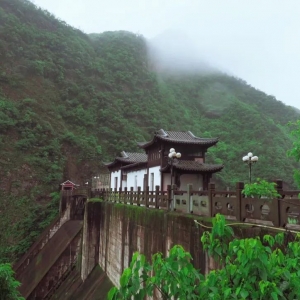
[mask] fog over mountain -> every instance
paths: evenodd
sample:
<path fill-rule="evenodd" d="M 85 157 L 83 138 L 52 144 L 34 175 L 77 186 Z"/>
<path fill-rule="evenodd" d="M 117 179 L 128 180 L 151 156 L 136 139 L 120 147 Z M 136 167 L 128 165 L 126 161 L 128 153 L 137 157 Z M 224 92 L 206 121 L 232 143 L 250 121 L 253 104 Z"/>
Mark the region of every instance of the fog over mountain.
<path fill-rule="evenodd" d="M 300 41 L 297 37 L 300 24 L 300 1 L 294 0 L 287 1 L 273 0 L 254 0 L 250 1 L 242 0 L 197 0 L 166 0 L 162 1 L 130 0 L 113 0 L 108 2 L 101 0 L 31 0 L 37 5 L 48 10 L 59 18 L 87 33 L 98 33 L 106 31 L 125 30 L 144 35 L 149 41 L 154 41 L 162 35 L 169 31 L 188 36 L 193 42 L 180 45 L 166 44 L 164 48 L 170 51 L 165 55 L 166 61 L 174 60 L 180 65 L 184 64 L 186 68 L 191 65 L 192 56 L 216 68 L 245 80 L 254 87 L 274 96 L 285 103 L 300 108 L 300 92 L 298 88 L 298 71 L 300 67 Z M 178 53 L 173 54 L 174 48 L 180 49 L 181 60 L 177 59 Z M 188 64 L 183 63 L 187 57 Z M 194 51 L 196 45 L 197 51 Z"/>
<path fill-rule="evenodd" d="M 197 72 L 206 73 L 219 72 L 219 70 L 215 69 L 212 65 L 208 64 L 205 60 L 201 59 L 201 52 L 196 44 L 190 36 L 183 32 L 179 30 L 167 30 L 153 38 L 148 40 L 149 54 L 150 58 L 155 64 L 158 71 L 175 71 L 192 73 Z"/>

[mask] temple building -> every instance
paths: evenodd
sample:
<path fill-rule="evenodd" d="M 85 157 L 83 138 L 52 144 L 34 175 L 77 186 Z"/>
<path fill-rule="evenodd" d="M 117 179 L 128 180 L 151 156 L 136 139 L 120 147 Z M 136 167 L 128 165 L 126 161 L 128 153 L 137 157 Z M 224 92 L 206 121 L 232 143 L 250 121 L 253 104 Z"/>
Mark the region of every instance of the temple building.
<path fill-rule="evenodd" d="M 160 190 L 166 190 L 168 185 L 175 184 L 178 189 L 186 189 L 186 184 L 193 184 L 194 190 L 206 190 L 213 173 L 220 172 L 224 165 L 205 163 L 205 154 L 209 147 L 216 145 L 219 139 L 215 138 L 201 138 L 194 136 L 192 132 L 188 131 L 184 132 L 180 131 L 167 131 L 160 129 L 154 135 L 151 141 L 138 143 L 139 147 L 144 150 L 144 153 L 135 153 L 122 151 L 121 156 L 115 158 L 113 162 L 106 164 L 110 172 L 110 187 L 124 190 L 126 186 L 128 190 L 132 187 L 136 191 L 140 186 L 143 191 L 148 185 L 150 191 L 155 191 L 155 186 L 159 186 Z M 170 149 L 175 149 L 176 153 L 180 153 L 180 158 L 169 158 Z"/>

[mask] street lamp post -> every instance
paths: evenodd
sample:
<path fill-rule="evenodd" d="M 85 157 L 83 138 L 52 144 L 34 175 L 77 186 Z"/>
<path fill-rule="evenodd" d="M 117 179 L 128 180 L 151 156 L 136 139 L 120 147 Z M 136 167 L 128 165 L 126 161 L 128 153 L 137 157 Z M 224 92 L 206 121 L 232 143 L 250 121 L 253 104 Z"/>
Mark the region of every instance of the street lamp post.
<path fill-rule="evenodd" d="M 242 159 L 249 167 L 249 181 L 251 185 L 251 176 L 252 168 L 252 164 L 254 164 L 258 161 L 258 157 L 257 156 L 253 156 L 253 155 L 250 151 L 247 155 L 242 158 Z"/>
<path fill-rule="evenodd" d="M 171 199 L 171 203 L 169 203 L 169 209 L 174 210 L 175 208 L 174 198 L 173 183 L 173 168 L 174 164 L 178 163 L 178 159 L 181 157 L 181 153 L 176 153 L 175 149 L 173 148 L 171 148 L 168 155 L 168 162 L 171 168 Z"/>
<path fill-rule="evenodd" d="M 176 163 L 181 156 L 181 153 L 176 153 L 175 149 L 173 148 L 171 148 L 169 152 L 168 159 L 169 157 L 168 163 L 170 164 L 171 168 L 171 191 L 173 188 L 173 169 L 174 163 Z"/>

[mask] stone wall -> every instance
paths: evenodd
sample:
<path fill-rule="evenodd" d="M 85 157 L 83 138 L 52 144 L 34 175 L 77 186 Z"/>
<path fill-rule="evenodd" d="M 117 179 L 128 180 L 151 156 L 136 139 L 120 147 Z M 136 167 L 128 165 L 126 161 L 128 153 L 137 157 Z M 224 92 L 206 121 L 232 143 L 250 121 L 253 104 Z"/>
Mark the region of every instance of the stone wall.
<path fill-rule="evenodd" d="M 109 202 L 95 201 L 87 202 L 85 206 L 83 229 L 81 220 L 68 220 L 72 215 L 74 201 L 70 198 L 62 198 L 61 211 L 61 218 L 53 223 L 40 238 L 38 242 L 18 266 L 17 279 L 22 282 L 20 292 L 29 299 L 40 299 L 56 292 L 59 287 L 72 272 L 76 261 L 78 263 L 75 274 L 78 285 L 84 284 L 89 290 L 89 279 L 95 267 L 100 265 L 102 274 L 98 279 L 102 281 L 103 270 L 114 285 L 119 287 L 119 279 L 125 268 L 129 266 L 133 253 L 138 251 L 146 256 L 149 262 L 153 254 L 160 252 L 167 256 L 170 247 L 180 243 L 192 255 L 194 266 L 205 274 L 216 267 L 212 259 L 204 253 L 200 239 L 204 231 L 202 227 L 198 228 L 193 220 L 198 219 L 209 224 L 212 219 L 191 214 L 178 213 L 160 209 L 148 208 L 144 206 L 130 205 Z M 259 228 L 250 228 L 246 226 L 234 227 L 235 235 L 240 238 L 259 236 L 267 233 L 272 234 L 270 230 Z M 105 283 L 105 289 L 101 284 L 102 293 L 109 288 Z"/>
<path fill-rule="evenodd" d="M 83 232 L 82 251 L 82 258 L 81 277 L 83 281 L 85 280 L 93 269 L 99 262 L 100 236 L 100 224 L 101 210 L 102 210 L 100 202 L 90 202 L 86 204 L 84 218 Z"/>
<path fill-rule="evenodd" d="M 118 286 L 120 277 L 124 269 L 128 267 L 134 252 L 138 251 L 146 255 L 149 260 L 154 253 L 159 252 L 166 254 L 171 247 L 176 244 L 180 244 L 192 255 L 194 265 L 205 274 L 207 258 L 202 250 L 200 239 L 203 231 L 195 226 L 194 219 L 187 215 L 179 214 L 162 210 L 152 209 L 130 205 L 116 204 L 104 202 L 88 202 L 86 207 L 83 236 L 82 261 L 82 279 L 84 280 L 96 264 L 99 264 L 106 273 L 114 285 Z"/>

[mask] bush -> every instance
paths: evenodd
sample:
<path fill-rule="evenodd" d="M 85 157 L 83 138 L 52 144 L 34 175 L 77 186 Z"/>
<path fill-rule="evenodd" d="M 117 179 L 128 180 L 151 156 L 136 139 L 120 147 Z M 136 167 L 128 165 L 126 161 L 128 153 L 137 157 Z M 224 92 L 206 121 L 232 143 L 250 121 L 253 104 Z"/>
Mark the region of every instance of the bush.
<path fill-rule="evenodd" d="M 261 198 L 262 197 L 271 199 L 280 197 L 280 195 L 277 191 L 276 188 L 277 184 L 272 182 L 268 182 L 257 177 L 257 181 L 253 183 L 247 184 L 245 184 L 245 186 L 242 192 L 246 197 L 257 197 Z"/>
<path fill-rule="evenodd" d="M 7 263 L 4 264 L 0 264 L 0 300 L 25 300 L 25 298 L 21 297 L 19 292 L 17 289 L 20 285 L 20 283 L 14 279 L 14 272 L 12 269 L 11 265 Z"/>

